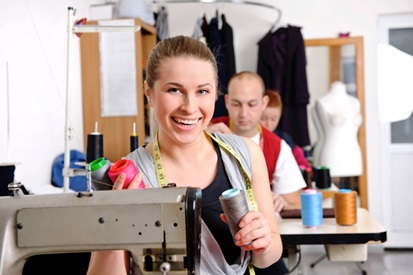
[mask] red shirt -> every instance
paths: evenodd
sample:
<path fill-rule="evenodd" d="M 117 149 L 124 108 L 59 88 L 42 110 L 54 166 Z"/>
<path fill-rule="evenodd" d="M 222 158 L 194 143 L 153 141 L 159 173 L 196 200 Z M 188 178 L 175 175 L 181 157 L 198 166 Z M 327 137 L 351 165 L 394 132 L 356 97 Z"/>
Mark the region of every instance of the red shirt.
<path fill-rule="evenodd" d="M 262 148 L 266 163 L 268 172 L 269 179 L 271 184 L 272 178 L 275 171 L 276 164 L 280 153 L 281 145 L 281 138 L 274 133 L 269 131 L 262 126 L 262 136 L 260 137 L 262 140 L 263 146 Z M 229 122 L 230 120 L 228 116 L 220 117 L 211 119 L 211 123 L 214 124 L 221 122 L 225 123 L 229 128 Z"/>

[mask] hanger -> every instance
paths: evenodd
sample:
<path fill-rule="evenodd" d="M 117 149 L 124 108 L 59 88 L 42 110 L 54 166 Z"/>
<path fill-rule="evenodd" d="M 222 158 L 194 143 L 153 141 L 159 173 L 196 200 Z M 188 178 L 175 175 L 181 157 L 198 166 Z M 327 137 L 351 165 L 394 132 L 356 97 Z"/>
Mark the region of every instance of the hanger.
<path fill-rule="evenodd" d="M 271 33 L 273 33 L 277 30 L 283 27 L 287 27 L 287 24 L 281 20 L 281 16 L 279 16 L 276 21 L 273 25 L 270 30 Z"/>
<path fill-rule="evenodd" d="M 258 6 L 271 9 L 277 12 L 278 16 L 271 28 L 271 31 L 274 30 L 278 29 L 278 25 L 280 21 L 282 16 L 282 12 L 279 8 L 274 5 L 267 4 L 263 3 L 249 1 L 229 0 L 153 0 L 153 3 L 157 4 L 161 4 L 170 3 L 170 4 L 177 3 L 206 3 L 204 4 L 211 3 L 225 3 L 238 4 L 242 4 Z M 218 9 L 216 15 L 218 19 Z"/>

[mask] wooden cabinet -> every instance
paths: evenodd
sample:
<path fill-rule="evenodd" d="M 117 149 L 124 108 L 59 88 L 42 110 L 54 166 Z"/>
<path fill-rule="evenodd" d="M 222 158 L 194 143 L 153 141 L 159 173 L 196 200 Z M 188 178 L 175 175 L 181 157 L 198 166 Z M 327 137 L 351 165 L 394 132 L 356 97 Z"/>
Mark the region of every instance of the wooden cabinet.
<path fill-rule="evenodd" d="M 144 79 L 144 71 L 149 53 L 156 43 L 156 32 L 155 27 L 144 22 L 139 19 L 133 19 L 136 25 L 140 25 L 141 29 L 135 33 L 136 81 L 137 102 L 129 104 L 137 104 L 137 116 L 101 117 L 101 93 L 99 45 L 99 33 L 84 33 L 80 39 L 81 63 L 82 88 L 83 110 L 84 138 L 86 152 L 87 140 L 88 134 L 94 131 L 96 121 L 98 124 L 98 131 L 103 134 L 104 148 L 104 156 L 113 162 L 130 153 L 130 136 L 133 130 L 133 123 L 136 123 L 136 132 L 139 138 L 139 145 L 142 145 L 145 139 L 145 113 L 143 83 Z M 86 24 L 97 25 L 97 21 L 91 21 Z"/>
<path fill-rule="evenodd" d="M 361 114 L 363 120 L 358 133 L 358 139 L 362 155 L 363 171 L 362 175 L 357 177 L 357 185 L 360 198 L 360 206 L 363 208 L 368 208 L 368 198 L 367 193 L 368 189 L 367 178 L 366 145 L 365 115 L 364 74 L 364 54 L 363 37 L 345 37 L 341 38 L 309 39 L 305 40 L 305 45 L 307 49 L 311 47 L 324 48 L 326 49 L 327 65 L 327 71 L 325 77 L 327 79 L 326 88 L 335 81 L 340 81 L 343 77 L 342 55 L 341 54 L 343 46 L 351 46 L 354 53 L 354 65 L 355 95 L 360 102 Z M 321 75 L 325 72 L 320 70 L 322 61 L 317 59 L 317 64 L 315 65 L 308 64 L 307 69 L 309 74 L 315 72 Z"/>

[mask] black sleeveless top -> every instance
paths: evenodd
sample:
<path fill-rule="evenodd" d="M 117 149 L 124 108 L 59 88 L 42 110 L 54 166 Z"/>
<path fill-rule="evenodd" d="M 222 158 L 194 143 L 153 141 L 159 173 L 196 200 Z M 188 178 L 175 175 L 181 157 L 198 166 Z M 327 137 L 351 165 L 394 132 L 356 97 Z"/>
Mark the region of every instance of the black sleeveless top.
<path fill-rule="evenodd" d="M 225 170 L 222 159 L 221 152 L 217 143 L 213 141 L 214 146 L 216 150 L 218 158 L 218 167 L 216 175 L 211 184 L 202 190 L 202 208 L 201 215 L 203 220 L 213 235 L 220 247 L 228 264 L 234 264 L 240 254 L 240 248 L 235 245 L 231 234 L 228 225 L 221 220 L 220 215 L 223 211 L 218 197 L 225 191 L 232 188 Z"/>
<path fill-rule="evenodd" d="M 227 263 L 230 264 L 234 264 L 240 255 L 240 248 L 234 244 L 228 225 L 221 220 L 220 214 L 224 212 L 219 201 L 219 196 L 225 191 L 232 188 L 223 163 L 221 152 L 217 143 L 213 141 L 214 146 L 218 157 L 218 169 L 215 178 L 209 186 L 202 190 L 202 206 L 201 217 L 213 235 L 219 245 Z M 287 274 L 288 270 L 282 259 L 281 259 L 267 268 L 261 269 L 254 267 L 256 275 L 270 275 Z M 247 269 L 244 275 L 249 275 L 249 270 Z"/>

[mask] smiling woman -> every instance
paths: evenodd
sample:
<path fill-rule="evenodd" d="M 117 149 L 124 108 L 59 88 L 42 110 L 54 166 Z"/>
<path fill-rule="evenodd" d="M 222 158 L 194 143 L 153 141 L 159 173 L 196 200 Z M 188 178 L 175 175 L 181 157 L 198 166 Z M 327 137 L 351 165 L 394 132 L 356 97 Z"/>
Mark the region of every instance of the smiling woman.
<path fill-rule="evenodd" d="M 153 188 L 162 187 L 172 183 L 179 187 L 193 187 L 202 189 L 202 230 L 201 239 L 202 249 L 199 274 L 222 274 L 243 275 L 249 269 L 251 275 L 255 268 L 264 269 L 271 268 L 281 255 L 281 242 L 276 223 L 266 169 L 265 160 L 260 147 L 251 141 L 234 135 L 211 134 L 204 131 L 213 115 L 217 91 L 218 78 L 215 57 L 205 44 L 190 37 L 178 36 L 162 40 L 153 49 L 148 60 L 146 73 L 145 93 L 159 127 L 152 141 L 129 154 L 126 158 L 134 160 L 139 172 L 126 189 L 136 189 L 142 178 L 146 186 Z M 128 274 L 131 268 L 135 270 L 145 266 L 143 262 L 133 262 L 131 267 L 128 253 L 121 251 L 101 251 L 92 253 L 89 270 L 89 274 Z M 246 199 L 248 193 L 250 209 L 239 223 L 239 228 L 233 239 L 219 200 L 221 193 L 232 188 L 248 191 L 243 193 Z M 118 190 L 122 189 L 125 183 L 125 175 L 120 174 L 115 181 L 113 189 Z"/>
<path fill-rule="evenodd" d="M 184 133 L 190 139 L 187 141 L 192 141 L 190 134 L 196 135 L 206 127 L 212 117 L 214 109 L 214 104 L 216 97 L 217 84 L 212 65 L 202 60 L 182 57 L 176 58 L 168 58 L 163 61 L 159 68 L 158 79 L 152 86 L 149 85 L 150 79 L 145 83 L 145 93 L 151 107 L 158 106 L 154 110 L 157 121 L 159 125 L 159 131 L 165 132 L 173 141 Z M 147 77 L 150 77 L 149 69 Z M 197 127 L 198 131 L 192 131 Z"/>

